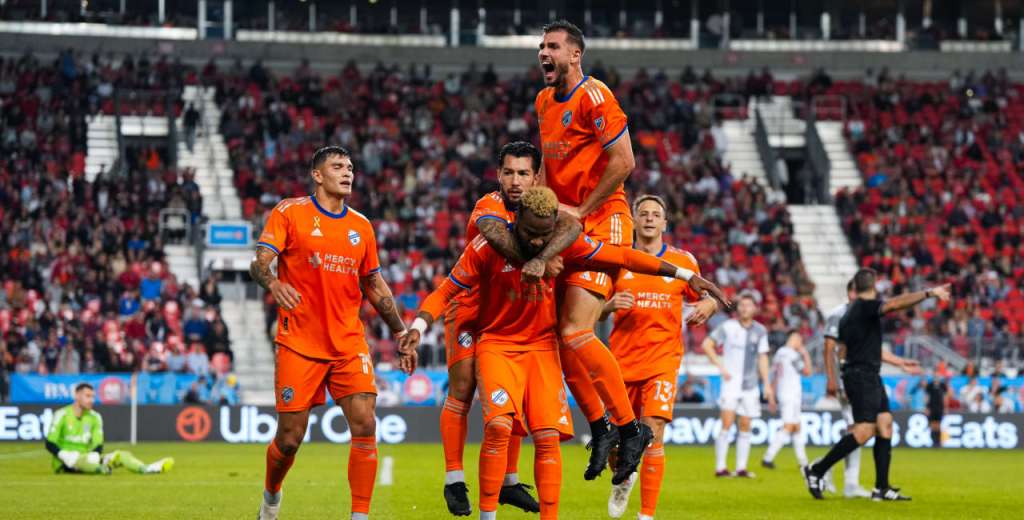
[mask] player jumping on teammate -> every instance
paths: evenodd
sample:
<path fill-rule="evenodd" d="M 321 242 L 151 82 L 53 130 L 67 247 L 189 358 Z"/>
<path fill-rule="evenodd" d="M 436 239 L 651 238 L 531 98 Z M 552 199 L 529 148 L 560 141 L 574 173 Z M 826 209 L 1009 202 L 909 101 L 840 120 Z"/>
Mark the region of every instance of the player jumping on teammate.
<path fill-rule="evenodd" d="M 641 488 L 640 520 L 651 520 L 654 516 L 665 470 L 665 453 L 662 441 L 665 425 L 672 420 L 678 374 L 684 350 L 681 334 L 685 302 L 693 303 L 686 320 L 689 326 L 702 324 L 719 309 L 717 301 L 696 291 L 686 283 L 675 279 L 648 275 L 622 270 L 614 284 L 615 295 L 605 304 L 602 320 L 607 314 L 614 313 L 614 327 L 608 342 L 621 368 L 634 412 L 654 433 L 654 440 L 645 452 L 641 469 L 619 485 L 613 486 L 608 505 L 609 516 L 620 518 L 627 508 L 631 491 L 639 477 Z M 665 201 L 654 195 L 643 195 L 634 202 L 633 218 L 637 224 L 635 248 L 700 274 L 698 262 L 690 253 L 670 246 L 662 240 L 667 226 L 667 209 Z"/>
<path fill-rule="evenodd" d="M 326 402 L 325 389 L 342 408 L 352 436 L 348 465 L 352 520 L 367 520 L 377 469 L 375 417 L 376 388 L 372 364 L 359 312 L 364 294 L 398 338 L 406 332 L 391 292 L 381 274 L 375 234 L 370 221 L 344 203 L 351 193 L 355 175 L 351 154 L 343 148 L 331 146 L 319 149 L 311 160 L 311 176 L 316 188 L 313 196 L 285 199 L 274 208 L 259 239 L 256 256 L 249 270 L 254 280 L 271 293 L 279 306 L 276 342 L 275 391 L 278 420 L 276 435 L 267 448 L 265 487 L 259 513 L 260 520 L 276 520 L 282 499 L 281 486 L 306 433 L 310 409 Z M 400 367 L 409 374 L 416 368 L 417 352 L 400 350 Z M 269 267 L 276 257 L 278 261 L 276 277 Z"/>

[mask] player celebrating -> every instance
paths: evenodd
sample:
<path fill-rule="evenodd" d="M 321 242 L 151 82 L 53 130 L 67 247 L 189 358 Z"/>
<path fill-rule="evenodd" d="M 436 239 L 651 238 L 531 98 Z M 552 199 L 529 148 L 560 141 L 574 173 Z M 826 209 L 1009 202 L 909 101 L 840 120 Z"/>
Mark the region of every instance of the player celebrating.
<path fill-rule="evenodd" d="M 507 462 L 508 441 L 513 434 L 525 434 L 528 426 L 535 443 L 535 477 L 540 499 L 541 518 L 557 518 L 561 479 L 561 459 L 559 441 L 572 437 L 571 418 L 562 385 L 555 330 L 554 286 L 549 277 L 535 284 L 523 272 L 523 265 L 511 263 L 483 238 L 479 237 L 467 248 L 448 278 L 425 301 L 409 333 L 402 341 L 403 350 L 415 349 L 422 334 L 441 313 L 444 306 L 461 291 L 477 287 L 479 302 L 477 357 L 478 388 L 484 414 L 484 439 L 480 459 L 480 507 L 482 519 L 495 518 L 499 492 Z M 566 263 L 628 268 L 635 271 L 687 280 L 697 290 L 706 290 L 723 299 L 717 288 L 693 272 L 640 252 L 596 242 L 587 237 L 579 237 L 561 255 Z M 535 187 L 523 192 L 513 230 L 520 250 L 533 257 L 549 244 L 558 225 L 558 200 L 549 188 Z M 582 341 L 565 347 L 578 348 Z"/>
<path fill-rule="evenodd" d="M 615 296 L 605 304 L 604 314 L 614 313 L 615 321 L 609 343 L 622 370 L 634 413 L 654 431 L 654 442 L 646 449 L 640 474 L 641 488 L 640 520 L 653 519 L 664 473 L 665 457 L 662 440 L 665 424 L 672 420 L 677 378 L 684 350 L 681 336 L 684 301 L 695 303 L 687 322 L 694 325 L 702 323 L 718 310 L 718 303 L 711 297 L 703 298 L 686 283 L 673 279 L 634 273 L 623 269 L 614 284 Z M 635 201 L 633 215 L 637 224 L 635 248 L 699 273 L 698 263 L 690 253 L 668 246 L 662 238 L 667 226 L 665 201 L 655 195 L 643 195 Z M 627 480 L 613 488 L 608 506 L 611 518 L 620 518 L 627 508 L 630 493 L 637 479 L 637 473 L 633 473 Z"/>
<path fill-rule="evenodd" d="M 911 499 L 889 484 L 889 468 L 891 457 L 892 415 L 889 410 L 889 400 L 879 374 L 883 359 L 881 318 L 885 314 L 910 308 L 932 297 L 946 302 L 950 297 L 949 285 L 900 295 L 883 302 L 878 296 L 875 271 L 862 268 L 853 279 L 857 296 L 839 323 L 839 339 L 846 347 L 846 361 L 842 370 L 843 386 L 852 408 L 854 424 L 853 431 L 844 436 L 821 460 L 803 470 L 808 490 L 815 499 L 823 499 L 824 475 L 833 465 L 872 438 L 876 437 L 873 449 L 876 472 L 876 482 L 871 498 L 877 501 L 906 501 Z M 895 358 L 905 366 L 914 366 L 899 358 Z M 834 381 L 829 383 L 829 388 L 835 388 Z M 833 374 L 828 372 L 826 377 L 833 378 Z"/>
<path fill-rule="evenodd" d="M 802 393 L 801 376 L 810 376 L 812 372 L 812 365 L 809 354 L 804 346 L 803 338 L 797 330 L 789 331 L 785 344 L 776 351 L 772 363 L 772 381 L 774 385 L 781 417 L 783 423 L 776 431 L 762 460 L 762 466 L 771 469 L 775 468 L 774 459 L 783 446 L 791 439 L 800 469 L 807 465 L 807 460 L 804 436 L 800 430 Z"/>
<path fill-rule="evenodd" d="M 273 295 L 279 307 L 275 372 L 276 408 L 279 416 L 276 434 L 267 449 L 265 488 L 259 514 L 261 520 L 277 519 L 282 496 L 281 486 L 307 430 L 310 409 L 325 403 L 325 388 L 343 410 L 353 437 L 348 464 L 352 520 L 368 519 L 377 466 L 375 423 L 376 386 L 363 325 L 359 319 L 359 308 L 364 294 L 397 337 L 406 332 L 389 288 L 381 274 L 374 230 L 368 219 L 344 204 L 353 189 L 354 169 L 349 151 L 332 145 L 316 150 L 311 162 L 311 175 L 316 187 L 313 196 L 285 199 L 274 208 L 260 237 L 250 272 L 254 280 Z M 402 350 L 399 365 L 410 374 L 416 367 L 417 353 Z M 277 277 L 271 272 L 270 263 L 277 257 Z"/>
<path fill-rule="evenodd" d="M 635 166 L 626 117 L 610 89 L 599 80 L 582 75 L 581 60 L 586 47 L 580 28 L 564 20 L 545 25 L 538 57 L 546 86 L 536 97 L 535 109 L 539 119 L 544 162 L 543 177 L 568 212 L 582 221 L 585 234 L 594 240 L 613 245 L 626 244 L 634 230 L 622 184 Z M 596 478 L 606 466 L 609 453 L 616 443 L 620 443 L 617 467 L 613 468 L 613 484 L 620 484 L 637 468 L 644 450 L 653 438 L 652 430 L 638 421 L 633 411 L 619 367 L 611 353 L 595 334 L 593 329 L 612 290 L 615 271 L 576 271 L 563 276 L 564 294 L 560 301 L 559 332 L 563 347 L 560 351 L 567 383 L 591 426 L 593 450 L 584 477 L 589 480 Z M 605 418 L 606 405 L 617 431 L 610 431 Z M 539 261 L 529 271 L 539 270 Z"/>
<path fill-rule="evenodd" d="M 754 478 L 754 474 L 747 470 L 751 441 L 751 419 L 760 417 L 761 409 L 758 388 L 758 375 L 764 386 L 764 393 L 771 407 L 775 406 L 774 392 L 768 381 L 768 354 L 767 329 L 753 318 L 758 309 L 754 294 L 745 292 L 740 295 L 737 310 L 739 319 L 730 319 L 718 326 L 703 342 L 702 349 L 709 358 L 720 370 L 722 380 L 721 395 L 719 403 L 721 410 L 721 429 L 715 443 L 716 461 L 716 477 L 732 476 L 728 470 L 726 462 L 729 446 L 729 434 L 734 421 L 739 415 L 736 453 L 736 477 Z M 716 345 L 722 345 L 724 362 L 715 354 Z"/>
<path fill-rule="evenodd" d="M 463 455 L 468 425 L 467 418 L 476 386 L 475 367 L 476 318 L 479 308 L 478 291 L 465 291 L 451 301 L 445 313 L 445 338 L 449 379 L 448 395 L 441 412 L 440 427 L 445 463 L 445 480 L 444 497 L 451 514 L 462 516 L 472 514 L 463 468 Z M 470 216 L 466 234 L 467 243 L 471 243 L 479 234 L 490 242 L 501 240 L 501 234 L 514 219 L 516 209 L 524 191 L 537 183 L 541 159 L 540 151 L 530 143 L 520 141 L 506 144 L 500 151 L 498 157 L 500 168 L 498 174 L 500 190 L 483 196 L 476 204 Z M 512 436 L 509 442 L 507 467 L 498 503 L 515 505 L 528 512 L 539 512 L 539 505 L 527 490 L 525 485 L 518 482 L 517 467 L 522 437 Z"/>
<path fill-rule="evenodd" d="M 113 468 L 122 467 L 139 474 L 149 474 L 164 473 L 170 471 L 174 464 L 174 458 L 164 458 L 150 464 L 146 464 L 134 457 L 130 452 L 118 450 L 106 455 L 102 455 L 104 444 L 103 422 L 100 414 L 94 410 L 95 396 L 94 388 L 89 383 L 81 383 L 75 386 L 73 403 L 60 409 L 54 414 L 45 443 L 45 448 L 53 455 L 52 466 L 56 473 L 104 474 L 108 476 Z"/>

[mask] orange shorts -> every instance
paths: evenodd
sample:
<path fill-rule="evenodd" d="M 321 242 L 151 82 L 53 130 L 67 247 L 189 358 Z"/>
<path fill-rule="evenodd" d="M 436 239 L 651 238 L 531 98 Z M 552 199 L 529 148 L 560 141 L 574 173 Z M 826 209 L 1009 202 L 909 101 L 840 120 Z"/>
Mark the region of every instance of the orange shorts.
<path fill-rule="evenodd" d="M 637 417 L 658 417 L 672 422 L 674 405 L 677 388 L 678 375 L 676 371 L 668 372 L 643 380 L 626 382 L 627 391 L 633 410 Z"/>
<path fill-rule="evenodd" d="M 562 441 L 573 437 L 572 419 L 563 382 L 557 349 L 506 352 L 484 348 L 485 342 L 478 351 L 477 362 L 477 382 L 484 423 L 503 415 L 514 415 L 514 434 L 525 435 L 533 431 L 550 428 L 559 431 Z"/>
<path fill-rule="evenodd" d="M 631 215 L 627 212 L 615 212 L 613 213 L 599 213 L 584 219 L 583 223 L 585 235 L 593 239 L 609 244 L 618 246 L 632 244 L 634 225 Z M 569 285 L 580 287 L 602 296 L 606 301 L 612 294 L 614 283 L 618 275 L 618 269 L 605 271 L 569 271 L 562 277 L 562 281 Z"/>
<path fill-rule="evenodd" d="M 276 408 L 277 412 L 292 412 L 309 410 L 326 402 L 325 389 L 335 400 L 357 393 L 366 393 L 377 394 L 372 361 L 367 351 L 352 354 L 351 358 L 338 360 L 323 360 L 306 357 L 278 343 L 275 368 L 275 386 Z"/>
<path fill-rule="evenodd" d="M 473 301 L 463 300 L 464 296 L 452 303 L 444 314 L 444 337 L 446 352 L 446 362 L 449 369 L 457 363 L 475 356 L 477 338 L 473 322 L 477 315 L 478 307 L 475 303 L 475 297 Z"/>

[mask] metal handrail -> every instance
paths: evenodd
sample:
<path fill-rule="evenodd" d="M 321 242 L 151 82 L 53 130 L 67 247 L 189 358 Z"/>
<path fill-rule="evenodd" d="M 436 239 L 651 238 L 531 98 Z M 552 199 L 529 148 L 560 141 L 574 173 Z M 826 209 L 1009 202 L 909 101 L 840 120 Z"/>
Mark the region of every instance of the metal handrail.
<path fill-rule="evenodd" d="M 774 189 L 782 189 L 777 168 L 778 155 L 774 149 L 770 144 L 768 136 L 767 128 L 762 117 L 760 109 L 755 106 L 754 113 L 755 121 L 754 138 L 760 160 L 764 169 L 770 185 Z"/>

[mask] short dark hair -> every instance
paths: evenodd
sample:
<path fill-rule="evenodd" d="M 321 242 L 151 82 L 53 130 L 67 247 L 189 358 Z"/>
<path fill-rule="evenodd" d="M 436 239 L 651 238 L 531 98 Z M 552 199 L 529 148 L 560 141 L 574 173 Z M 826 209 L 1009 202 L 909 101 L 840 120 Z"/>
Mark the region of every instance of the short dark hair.
<path fill-rule="evenodd" d="M 498 155 L 499 167 L 503 167 L 505 158 L 509 156 L 516 157 L 529 157 L 535 174 L 539 173 L 541 165 L 541 153 L 539 149 L 531 143 L 524 141 L 514 141 L 506 144 L 501 148 Z"/>
<path fill-rule="evenodd" d="M 750 301 L 756 305 L 759 305 L 759 299 L 755 293 L 749 290 L 745 290 L 740 292 L 738 296 L 738 300 L 747 299 L 752 300 Z"/>
<path fill-rule="evenodd" d="M 859 293 L 863 293 L 872 290 L 875 286 L 877 277 L 875 270 L 868 268 L 861 268 L 855 275 L 853 279 L 856 291 Z"/>
<path fill-rule="evenodd" d="M 852 279 L 848 282 L 847 287 L 847 292 L 854 290 L 855 285 L 854 280 L 855 279 Z"/>
<path fill-rule="evenodd" d="M 333 146 L 326 146 L 319 149 L 314 153 L 311 162 L 311 170 L 320 168 L 327 159 L 331 156 L 351 157 L 350 153 L 345 147 L 331 145 Z"/>
<path fill-rule="evenodd" d="M 663 198 L 657 195 L 651 194 L 646 194 L 639 197 L 635 200 L 632 208 L 634 213 L 636 213 L 642 203 L 649 201 L 653 201 L 660 205 L 667 214 L 667 205 Z"/>
<path fill-rule="evenodd" d="M 561 19 L 549 23 L 543 26 L 543 33 L 546 34 L 552 32 L 561 30 L 567 32 L 567 39 L 581 50 L 581 52 L 585 51 L 585 46 L 584 35 L 580 28 L 568 20 Z"/>
<path fill-rule="evenodd" d="M 86 389 L 90 390 L 94 390 L 94 388 L 91 384 L 86 382 L 82 382 L 82 383 L 77 384 L 74 389 L 74 393 L 76 393 L 76 394 L 81 391 Z"/>

